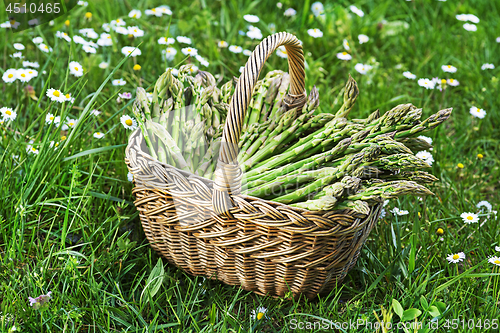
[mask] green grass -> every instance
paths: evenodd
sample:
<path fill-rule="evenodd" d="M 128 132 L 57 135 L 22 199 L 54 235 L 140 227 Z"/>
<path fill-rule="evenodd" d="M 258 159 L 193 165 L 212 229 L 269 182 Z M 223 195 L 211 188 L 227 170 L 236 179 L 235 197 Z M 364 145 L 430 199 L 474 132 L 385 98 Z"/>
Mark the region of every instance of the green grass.
<path fill-rule="evenodd" d="M 78 7 L 49 25 L 13 34 L 2 28 L 0 74 L 9 68 L 22 68 L 21 60 L 10 57 L 15 42 L 25 44 L 24 60 L 40 62 L 39 75 L 30 81 L 39 100 L 26 96 L 23 83 L 1 84 L 1 106 L 17 110 L 17 120 L 0 125 L 0 331 L 7 332 L 14 325 L 23 332 L 250 332 L 293 331 L 293 323 L 327 320 L 339 323 L 362 320 L 375 324 L 378 319 L 395 323 L 419 313 L 418 320 L 426 325 L 437 316 L 440 328 L 419 331 L 463 332 L 462 325 L 500 318 L 499 269 L 486 261 L 500 244 L 500 230 L 497 218 L 482 216 L 479 224 L 464 225 L 459 215 L 464 212 L 477 212 L 476 203 L 486 199 L 498 210 L 500 123 L 498 92 L 499 42 L 500 9 L 495 1 L 361 1 L 355 4 L 366 13 L 362 18 L 350 13 L 348 1 L 325 5 L 326 17 L 323 23 L 299 2 L 283 1 L 283 10 L 270 2 L 238 0 L 171 2 L 172 17 L 146 17 L 143 10 L 164 4 L 160 1 L 89 1 L 88 7 Z M 117 93 L 151 85 L 167 66 L 174 66 L 185 60 L 176 42 L 177 56 L 171 63 L 161 59 L 161 50 L 167 46 L 156 43 L 161 36 L 189 36 L 201 55 L 211 63 L 207 70 L 225 80 L 237 75 L 248 57 L 216 48 L 219 39 L 251 50 L 259 43 L 237 33 L 246 29 L 243 14 L 257 14 L 261 20 L 257 25 L 265 36 L 271 33 L 267 23 L 275 23 L 277 31 L 293 32 L 302 40 L 306 56 L 306 89 L 318 86 L 322 112 L 335 111 L 341 103 L 337 97 L 350 72 L 357 81 L 361 93 L 351 116 L 360 119 L 378 108 L 384 112 L 397 104 L 410 102 L 424 108 L 423 118 L 444 107 L 454 107 L 453 115 L 444 125 L 428 134 L 434 141 L 432 173 L 441 179 L 432 189 L 436 196 L 419 201 L 413 196 L 390 202 L 386 209 L 396 207 L 410 211 L 410 215 L 398 216 L 388 213 L 374 228 L 357 263 L 343 283 L 326 298 L 293 300 L 264 297 L 216 282 L 194 277 L 159 259 L 146 241 L 133 201 L 123 154 L 129 133 L 119 122 L 120 115 L 131 114 L 131 102 L 116 103 Z M 146 31 L 144 36 L 132 40 L 114 33 L 115 46 L 98 48 L 96 54 L 86 54 L 80 45 L 55 38 L 58 29 L 74 36 L 82 28 L 92 27 L 100 34 L 102 24 L 120 17 Z M 401 75 L 407 69 L 421 78 L 456 78 L 461 84 L 443 91 L 426 90 Z M 77 127 L 68 132 L 44 123 L 47 112 L 79 120 Z M 74 105 L 50 103 L 44 93 L 49 88 L 58 88 L 76 98 Z M 481 18 L 476 32 L 466 31 L 454 15 L 469 12 Z M 52 291 L 52 299 L 43 311 L 31 308 L 28 299 Z M 353 59 L 347 62 L 336 59 L 344 38 L 350 41 Z M 83 64 L 86 73 L 81 79 L 68 74 L 67 63 L 74 60 Z M 120 51 L 122 46 L 139 46 L 143 55 L 125 60 Z M 40 35 L 55 51 L 43 54 L 30 40 Z M 286 69 L 286 61 L 272 55 L 265 70 Z M 459 264 L 448 264 L 446 255 L 463 251 L 467 258 Z M 365 77 L 353 69 L 358 62 L 371 64 L 374 68 Z M 487 110 L 485 119 L 473 118 L 468 111 L 472 105 Z M 262 320 L 250 320 L 250 314 L 260 306 L 268 309 Z M 126 16 L 133 7 L 142 10 L 143 16 L 134 22 Z M 320 28 L 325 36 L 315 39 L 306 35 L 309 28 Z M 449 76 L 440 69 L 443 64 L 455 65 L 459 70 Z M 107 79 L 124 78 L 128 83 L 122 87 L 113 87 Z M 282 12 L 290 6 L 298 10 L 295 18 L 283 17 Z M 31 139 L 39 152 L 38 156 L 25 152 Z M 357 34 L 368 34 L 370 42 L 360 45 L 357 41 Z M 481 71 L 482 63 L 494 63 L 497 69 Z M 341 332 L 373 331 L 362 325 L 356 330 L 343 328 Z M 98 118 L 88 114 L 95 107 L 103 112 Z M 97 67 L 102 60 L 111 62 L 107 70 Z M 91 135 L 98 130 L 106 136 L 97 140 Z M 459 328 L 453 330 L 452 319 L 460 319 Z M 49 148 L 50 141 L 60 142 L 58 149 Z M 296 329 L 300 332 L 320 331 L 317 323 L 315 329 Z M 89 10 L 93 14 L 91 22 L 83 16 Z M 136 62 L 143 67 L 139 72 L 132 69 Z M 438 228 L 445 230 L 442 236 L 435 234 Z M 487 331 L 478 327 L 468 331 Z"/>

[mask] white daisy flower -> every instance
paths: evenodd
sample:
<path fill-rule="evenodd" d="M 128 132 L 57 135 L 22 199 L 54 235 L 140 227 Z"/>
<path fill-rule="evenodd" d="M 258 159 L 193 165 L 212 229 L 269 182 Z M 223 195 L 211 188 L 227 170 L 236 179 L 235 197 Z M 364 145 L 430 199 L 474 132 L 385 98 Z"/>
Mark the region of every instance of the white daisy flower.
<path fill-rule="evenodd" d="M 452 79 L 448 79 L 447 82 L 447 84 L 451 86 L 457 86 L 459 85 L 459 81 L 451 78 Z"/>
<path fill-rule="evenodd" d="M 432 145 L 433 140 L 432 139 L 432 138 L 425 136 L 418 136 L 417 138 L 425 141 L 430 145 Z"/>
<path fill-rule="evenodd" d="M 493 69 L 496 67 L 492 64 L 490 63 L 486 63 L 482 65 L 481 68 L 483 70 L 489 69 Z"/>
<path fill-rule="evenodd" d="M 176 39 L 179 43 L 187 44 L 191 44 L 192 42 L 190 38 L 183 36 L 177 36 Z"/>
<path fill-rule="evenodd" d="M 273 23 L 269 23 L 268 26 L 269 29 L 272 34 L 276 33 L 276 25 Z"/>
<path fill-rule="evenodd" d="M 423 160 L 428 164 L 431 166 L 434 161 L 433 157 L 431 153 L 426 151 L 419 151 L 415 156 Z"/>
<path fill-rule="evenodd" d="M 100 67 L 98 68 L 104 69 L 108 68 L 109 64 L 108 62 L 101 62 L 98 66 Z"/>
<path fill-rule="evenodd" d="M 259 28 L 249 25 L 251 26 L 248 26 L 249 31 L 246 33 L 247 37 L 251 38 L 252 39 L 259 39 L 259 40 L 263 38 L 263 36 L 261 31 Z"/>
<path fill-rule="evenodd" d="M 435 85 L 435 82 L 426 78 L 423 78 L 418 80 L 418 85 L 427 89 L 434 89 Z"/>
<path fill-rule="evenodd" d="M 120 19 L 113 20 L 108 24 L 112 27 L 121 26 L 125 26 L 126 24 L 126 22 L 122 19 L 118 18 Z"/>
<path fill-rule="evenodd" d="M 71 74 L 77 77 L 81 77 L 83 74 L 83 69 L 82 65 L 75 61 L 71 61 L 69 64 L 69 66 L 70 74 Z"/>
<path fill-rule="evenodd" d="M 17 53 L 13 53 L 13 54 L 9 56 L 12 58 L 13 58 L 23 59 L 25 57 L 22 54 L 22 52 L 15 52 Z"/>
<path fill-rule="evenodd" d="M 112 38 L 111 35 L 103 33 L 99 39 L 97 40 L 97 44 L 100 46 L 112 46 L 113 44 Z M 102 37 L 102 35 L 107 35 L 107 37 Z"/>
<path fill-rule="evenodd" d="M 228 47 L 228 43 L 225 41 L 222 40 L 218 42 L 218 47 L 221 48 L 226 48 Z"/>
<path fill-rule="evenodd" d="M 323 14 L 324 14 L 324 7 L 322 3 L 320 2 L 314 2 L 311 6 L 311 11 L 312 11 L 314 16 L 317 17 Z"/>
<path fill-rule="evenodd" d="M 492 205 L 487 201 L 481 201 L 475 206 L 480 209 L 483 207 L 485 207 L 489 213 L 490 212 L 492 211 Z"/>
<path fill-rule="evenodd" d="M 122 54 L 127 55 L 125 56 L 131 55 L 131 57 L 139 56 L 142 54 L 140 49 L 134 47 L 126 46 L 121 49 Z"/>
<path fill-rule="evenodd" d="M 156 9 L 158 8 L 153 8 L 151 9 L 147 9 L 145 10 L 145 14 L 149 16 L 153 16 L 161 17 L 163 13 L 163 11 Z"/>
<path fill-rule="evenodd" d="M 71 95 L 71 93 L 68 93 L 63 96 L 65 96 L 65 100 L 68 101 L 70 101 L 70 103 L 73 103 L 75 99 L 76 98 L 72 98 Z"/>
<path fill-rule="evenodd" d="M 382 207 L 379 217 L 379 219 L 383 219 L 386 215 L 386 210 L 383 208 Z"/>
<path fill-rule="evenodd" d="M 390 212 L 396 215 L 401 216 L 408 215 L 409 213 L 409 211 L 405 210 L 401 210 L 397 207 L 394 207 Z"/>
<path fill-rule="evenodd" d="M 40 43 L 38 46 L 41 51 L 47 53 L 48 53 L 52 52 L 52 48 L 43 43 Z"/>
<path fill-rule="evenodd" d="M 33 145 L 29 145 L 28 144 L 27 149 L 26 148 L 28 154 L 32 154 L 36 155 L 39 154 L 39 150 L 32 146 Z"/>
<path fill-rule="evenodd" d="M 34 44 L 38 44 L 43 43 L 43 38 L 41 37 L 36 37 L 32 39 L 32 41 Z"/>
<path fill-rule="evenodd" d="M 168 61 L 172 61 L 175 57 L 176 53 L 177 55 L 177 50 L 174 48 L 173 48 L 170 47 L 165 50 L 162 51 L 162 53 L 165 57 L 167 62 Z"/>
<path fill-rule="evenodd" d="M 23 67 L 28 67 L 39 68 L 39 66 L 38 62 L 35 62 L 23 61 Z"/>
<path fill-rule="evenodd" d="M 244 49 L 240 46 L 232 45 L 231 46 L 230 45 L 228 49 L 230 52 L 237 53 L 241 53 L 243 50 Z"/>
<path fill-rule="evenodd" d="M 495 251 L 500 252 L 500 246 L 495 246 Z"/>
<path fill-rule="evenodd" d="M 6 70 L 2 76 L 3 81 L 7 83 L 11 83 L 18 79 L 18 73 L 17 69 L 15 69 L 11 68 L 11 69 Z"/>
<path fill-rule="evenodd" d="M 8 120 L 12 121 L 16 119 L 18 113 L 11 108 L 6 107 L 2 107 L 1 109 L 0 107 L 0 114 L 1 114 L 4 121 L 8 121 Z"/>
<path fill-rule="evenodd" d="M 139 19 L 141 17 L 142 13 L 140 10 L 136 9 L 132 9 L 129 13 L 128 15 L 130 18 L 134 18 Z"/>
<path fill-rule="evenodd" d="M 129 173 L 128 171 L 127 178 L 129 182 L 133 182 L 133 175 L 130 171 Z"/>
<path fill-rule="evenodd" d="M 444 72 L 455 73 L 457 70 L 457 68 L 451 65 L 445 65 L 441 66 L 441 67 Z"/>
<path fill-rule="evenodd" d="M 470 108 L 470 114 L 474 116 L 475 117 L 482 119 L 486 116 L 486 111 L 484 109 L 478 108 L 474 106 Z"/>
<path fill-rule="evenodd" d="M 280 46 L 276 51 L 276 53 L 279 57 L 283 58 L 287 58 L 288 56 L 286 49 L 284 46 Z"/>
<path fill-rule="evenodd" d="M 190 74 L 192 75 L 196 73 L 197 71 L 198 73 L 199 68 L 196 66 L 194 65 L 190 67 L 189 70 Z"/>
<path fill-rule="evenodd" d="M 32 77 L 33 76 L 29 75 L 27 70 L 25 69 L 20 69 L 17 71 L 18 79 L 22 82 L 29 82 Z"/>
<path fill-rule="evenodd" d="M 248 56 L 250 56 L 252 53 L 253 52 L 247 49 L 246 49 L 242 51 L 243 55 Z"/>
<path fill-rule="evenodd" d="M 197 49 L 190 47 L 186 47 L 188 48 L 182 48 L 181 51 L 184 55 L 189 55 L 194 56 L 198 54 L 197 51 L 198 53 Z"/>
<path fill-rule="evenodd" d="M 102 112 L 96 109 L 94 109 L 89 113 L 94 116 L 99 116 L 101 113 Z"/>
<path fill-rule="evenodd" d="M 337 53 L 337 55 L 336 55 L 338 59 L 345 60 L 351 60 L 352 58 L 352 56 L 348 53 L 344 51 L 345 52 Z"/>
<path fill-rule="evenodd" d="M 349 8 L 352 12 L 361 17 L 365 16 L 364 15 L 364 12 L 360 9 L 353 5 L 352 4 Z"/>
<path fill-rule="evenodd" d="M 209 62 L 205 59 L 199 55 L 196 55 L 195 57 L 200 63 L 202 65 L 206 67 L 210 66 L 209 65 Z"/>
<path fill-rule="evenodd" d="M 467 21 L 468 19 L 468 15 L 466 14 L 457 14 L 456 17 L 457 20 L 462 21 Z"/>
<path fill-rule="evenodd" d="M 357 63 L 354 68 L 355 68 L 356 72 L 357 71 L 361 74 L 365 75 L 368 71 L 372 69 L 372 66 L 363 64 L 361 63 Z"/>
<path fill-rule="evenodd" d="M 361 34 L 359 35 L 358 36 L 358 40 L 360 44 L 367 43 L 369 41 L 369 37 L 367 35 Z"/>
<path fill-rule="evenodd" d="M 478 215 L 473 213 L 467 212 L 465 212 L 460 215 L 460 216 L 463 220 L 463 222 L 469 224 L 474 223 L 478 223 L 479 219 Z"/>
<path fill-rule="evenodd" d="M 244 20 L 250 23 L 255 23 L 259 22 L 259 17 L 255 15 L 252 15 L 248 14 L 243 16 Z"/>
<path fill-rule="evenodd" d="M 174 38 L 160 37 L 162 38 L 158 39 L 158 44 L 163 45 L 168 45 L 173 44 L 175 43 L 175 39 Z"/>
<path fill-rule="evenodd" d="M 307 32 L 309 35 L 315 38 L 321 37 L 323 36 L 323 32 L 320 30 L 316 28 L 312 29 L 308 29 Z"/>
<path fill-rule="evenodd" d="M 448 263 L 457 263 L 465 259 L 465 254 L 462 252 L 458 252 L 460 253 L 452 254 L 448 255 L 446 259 L 450 262 Z"/>
<path fill-rule="evenodd" d="M 119 79 L 112 80 L 112 85 L 115 86 L 122 86 L 126 84 L 126 81 L 121 78 Z"/>
<path fill-rule="evenodd" d="M 60 119 L 60 117 L 57 117 L 55 116 L 51 113 L 47 113 L 45 120 L 46 124 L 49 125 L 53 123 L 56 125 L 59 123 Z"/>
<path fill-rule="evenodd" d="M 81 6 L 88 6 L 88 2 L 87 1 L 79 0 L 77 4 Z"/>
<path fill-rule="evenodd" d="M 65 101 L 65 97 L 63 93 L 59 90 L 51 88 L 47 90 L 46 95 L 53 101 L 55 101 L 61 103 Z"/>
<path fill-rule="evenodd" d="M 83 28 L 85 29 L 80 29 L 79 32 L 80 33 L 86 37 L 93 39 L 97 39 L 99 36 L 95 31 L 93 28 Z"/>
<path fill-rule="evenodd" d="M 476 16 L 472 14 L 466 14 L 467 18 L 467 20 L 473 23 L 477 23 L 476 24 L 480 22 L 479 18 Z"/>
<path fill-rule="evenodd" d="M 84 45 L 88 45 L 88 41 L 86 41 L 83 37 L 76 35 L 74 36 L 73 37 L 73 42 L 77 44 Z"/>
<path fill-rule="evenodd" d="M 465 30 L 470 31 L 477 31 L 477 26 L 473 24 L 465 23 L 463 26 Z"/>
<path fill-rule="evenodd" d="M 77 120 L 75 119 L 68 119 L 66 122 L 67 127 L 72 128 L 74 128 L 77 122 Z"/>
<path fill-rule="evenodd" d="M 162 12 L 163 14 L 168 15 L 172 15 L 172 12 L 169 6 L 166 5 L 162 5 L 156 8 L 156 9 Z"/>
<path fill-rule="evenodd" d="M 267 310 L 265 307 L 260 307 L 256 310 L 252 310 L 250 317 L 253 320 L 260 320 L 264 318 Z"/>
<path fill-rule="evenodd" d="M 500 257 L 492 256 L 494 257 L 489 258 L 488 261 L 492 264 L 499 266 L 500 266 Z"/>
<path fill-rule="evenodd" d="M 412 80 L 416 79 L 416 75 L 408 71 L 404 71 L 406 72 L 403 72 L 403 76 L 404 76 L 409 79 L 413 79 Z"/>
<path fill-rule="evenodd" d="M 127 115 L 123 115 L 122 117 L 121 115 L 120 121 L 125 128 L 127 129 L 134 130 L 137 128 L 137 124 L 136 120 Z"/>
<path fill-rule="evenodd" d="M 117 33 L 124 35 L 128 35 L 129 33 L 127 28 L 122 26 L 117 26 L 119 27 L 115 27 L 114 30 Z"/>
<path fill-rule="evenodd" d="M 25 46 L 23 44 L 19 43 L 14 43 L 13 46 L 16 50 L 20 50 L 20 51 L 25 49 Z"/>
<path fill-rule="evenodd" d="M 131 35 L 135 37 L 140 37 L 144 36 L 144 31 L 138 27 L 136 26 L 130 26 L 129 28 L 128 26 L 128 31 L 129 35 Z"/>
<path fill-rule="evenodd" d="M 104 136 L 104 134 L 100 132 L 97 132 L 93 134 L 93 137 L 99 139 L 103 138 Z"/>
<path fill-rule="evenodd" d="M 292 8 L 287 8 L 289 9 L 285 10 L 283 15 L 286 16 L 290 17 L 295 16 L 297 12 L 296 11 L 296 10 Z"/>
<path fill-rule="evenodd" d="M 87 45 L 85 45 L 81 48 L 87 53 L 94 54 L 96 53 L 96 49 L 94 47 Z"/>

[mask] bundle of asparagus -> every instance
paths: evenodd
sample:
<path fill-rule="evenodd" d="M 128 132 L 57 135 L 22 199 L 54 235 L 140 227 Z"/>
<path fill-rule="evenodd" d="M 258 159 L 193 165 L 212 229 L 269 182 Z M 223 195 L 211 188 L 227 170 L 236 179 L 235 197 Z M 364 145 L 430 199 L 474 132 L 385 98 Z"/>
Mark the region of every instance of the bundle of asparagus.
<path fill-rule="evenodd" d="M 369 206 L 386 199 L 408 194 L 425 195 L 433 194 L 422 185 L 438 180 L 433 175 L 420 170 L 429 167 L 427 163 L 414 155 L 414 151 L 431 148 L 428 143 L 415 137 L 426 131 L 434 129 L 451 115 L 451 109 L 444 109 L 421 121 L 422 110 L 410 104 L 401 104 L 381 115 L 378 109 L 365 119 L 347 120 L 359 93 L 356 82 L 350 76 L 344 89 L 343 104 L 336 113 L 319 111 L 319 95 L 315 86 L 311 91 L 304 106 L 299 109 L 287 109 L 283 101 L 290 85 L 290 75 L 281 71 L 272 71 L 257 83 L 243 123 L 243 130 L 239 143 L 238 161 L 244 173 L 241 193 L 309 210 L 351 209 L 363 217 L 369 213 Z M 182 67 L 177 80 L 169 70 L 159 78 L 155 86 L 152 103 L 148 104 L 144 91 L 138 88 L 134 111 L 151 151 L 157 151 L 160 160 L 212 180 L 217 160 L 221 133 L 233 87 L 231 80 L 219 90 L 212 75 L 202 71 L 194 77 L 189 76 L 189 67 Z"/>

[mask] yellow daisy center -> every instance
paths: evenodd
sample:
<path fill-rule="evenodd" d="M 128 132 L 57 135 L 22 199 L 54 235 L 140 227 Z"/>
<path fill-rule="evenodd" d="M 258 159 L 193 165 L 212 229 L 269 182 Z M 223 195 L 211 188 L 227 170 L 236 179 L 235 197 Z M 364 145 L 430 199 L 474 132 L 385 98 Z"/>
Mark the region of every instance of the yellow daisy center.
<path fill-rule="evenodd" d="M 86 18 L 91 18 L 92 17 L 92 13 L 91 12 L 87 12 L 85 15 Z"/>
<path fill-rule="evenodd" d="M 50 118 L 49 116 L 49 120 L 52 120 L 50 121 L 54 120 L 54 116 L 51 116 Z"/>
<path fill-rule="evenodd" d="M 464 165 L 462 163 L 458 163 L 457 166 L 460 168 L 464 168 Z"/>
<path fill-rule="evenodd" d="M 61 142 L 62 141 L 66 140 L 67 137 L 66 136 L 62 136 L 61 138 Z"/>
<path fill-rule="evenodd" d="M 117 19 L 116 22 L 119 23 L 121 22 L 121 19 Z"/>
<path fill-rule="evenodd" d="M 78 67 L 74 67 L 75 71 L 78 71 L 80 69 Z"/>
<path fill-rule="evenodd" d="M 446 80 L 444 79 L 442 79 L 441 82 L 441 84 L 446 84 Z"/>
<path fill-rule="evenodd" d="M 11 20 L 10 23 L 12 25 L 13 25 L 17 22 L 15 20 Z"/>
<path fill-rule="evenodd" d="M 344 52 L 342 53 L 344 56 L 348 54 L 347 52 Z"/>
<path fill-rule="evenodd" d="M 53 94 L 55 97 L 59 97 L 60 96 L 60 92 L 56 90 L 56 91 L 53 92 Z"/>
<path fill-rule="evenodd" d="M 318 29 L 313 29 L 313 33 L 314 31 L 316 34 L 317 30 Z"/>
<path fill-rule="evenodd" d="M 125 122 L 126 125 L 131 126 L 132 126 L 133 123 L 131 119 L 127 119 Z"/>
<path fill-rule="evenodd" d="M 186 50 L 189 52 L 193 51 L 189 48 Z"/>
<path fill-rule="evenodd" d="M 9 109 L 8 111 L 7 109 L 6 114 L 10 116 L 12 113 Z"/>
<path fill-rule="evenodd" d="M 154 14 L 156 12 L 156 8 L 154 8 L 151 10 Z"/>
<path fill-rule="evenodd" d="M 21 77 L 25 77 L 27 76 L 23 73 L 22 72 Z"/>
<path fill-rule="evenodd" d="M 97 134 L 98 136 L 102 134 L 100 132 L 96 132 L 96 136 Z"/>
<path fill-rule="evenodd" d="M 15 75 L 12 74 L 8 74 L 8 78 L 11 78 Z"/>
<path fill-rule="evenodd" d="M 59 145 L 59 143 L 57 141 L 55 144 L 55 147 L 58 147 Z"/>
<path fill-rule="evenodd" d="M 480 112 L 482 110 L 479 108 L 475 111 Z"/>
<path fill-rule="evenodd" d="M 441 228 L 438 228 L 437 230 L 437 234 L 442 235 L 444 232 L 445 231 Z"/>
<path fill-rule="evenodd" d="M 70 98 L 70 94 L 66 94 L 65 97 L 69 99 Z"/>
<path fill-rule="evenodd" d="M 264 313 L 260 312 L 259 312 L 256 317 L 257 317 L 258 320 L 260 320 L 264 317 Z"/>
<path fill-rule="evenodd" d="M 498 259 L 497 259 L 493 262 L 496 264 L 500 264 L 500 260 Z"/>
<path fill-rule="evenodd" d="M 48 49 L 48 46 L 44 46 L 45 49 Z"/>
<path fill-rule="evenodd" d="M 136 71 L 141 69 L 141 66 L 139 64 L 135 64 L 137 65 L 134 65 L 133 70 L 137 70 Z"/>
<path fill-rule="evenodd" d="M 455 254 L 454 256 L 453 254 L 453 259 L 456 260 L 460 258 L 461 257 L 457 254 Z"/>
<path fill-rule="evenodd" d="M 450 83 L 454 82 L 454 79 L 450 79 Z"/>
<path fill-rule="evenodd" d="M 133 34 L 129 34 L 128 37 L 131 38 L 135 36 Z"/>
<path fill-rule="evenodd" d="M 480 159 L 484 158 L 483 157 L 483 155 L 481 154 L 477 154 L 477 157 Z"/>
<path fill-rule="evenodd" d="M 469 215 L 470 216 L 467 216 L 468 221 L 469 220 L 473 220 L 473 217 Z"/>
<path fill-rule="evenodd" d="M 71 122 L 67 125 L 71 126 L 74 126 L 74 122 Z"/>
<path fill-rule="evenodd" d="M 451 68 L 451 65 L 446 66 L 449 68 Z"/>
<path fill-rule="evenodd" d="M 349 46 L 349 44 L 346 40 L 346 44 L 345 42 L 346 46 Z"/>
<path fill-rule="evenodd" d="M 131 17 L 135 18 L 136 16 L 136 14 L 132 14 L 134 15 Z"/>
<path fill-rule="evenodd" d="M 36 150 L 36 148 L 32 147 L 32 151 L 35 152 Z"/>

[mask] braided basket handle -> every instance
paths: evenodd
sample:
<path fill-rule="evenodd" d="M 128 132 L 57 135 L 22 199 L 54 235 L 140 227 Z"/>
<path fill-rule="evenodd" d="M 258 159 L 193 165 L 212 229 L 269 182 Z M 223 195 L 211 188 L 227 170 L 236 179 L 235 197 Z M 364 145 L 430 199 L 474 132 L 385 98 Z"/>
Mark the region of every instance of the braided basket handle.
<path fill-rule="evenodd" d="M 302 107 L 306 102 L 304 57 L 302 47 L 298 39 L 290 33 L 280 32 L 265 38 L 255 49 L 249 58 L 239 79 L 230 102 L 228 116 L 224 127 L 217 168 L 215 175 L 212 203 L 215 213 L 231 217 L 229 209 L 235 205 L 230 195 L 240 194 L 242 173 L 237 162 L 238 150 L 238 144 L 246 112 L 250 102 L 254 88 L 263 67 L 269 56 L 282 44 L 287 51 L 291 86 L 289 92 L 283 100 L 287 108 Z"/>

